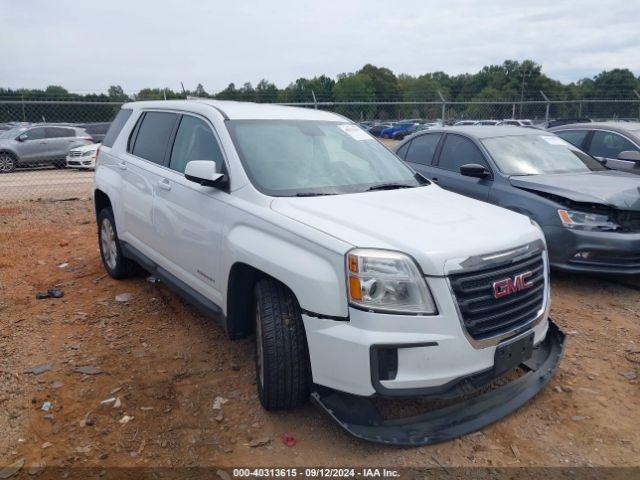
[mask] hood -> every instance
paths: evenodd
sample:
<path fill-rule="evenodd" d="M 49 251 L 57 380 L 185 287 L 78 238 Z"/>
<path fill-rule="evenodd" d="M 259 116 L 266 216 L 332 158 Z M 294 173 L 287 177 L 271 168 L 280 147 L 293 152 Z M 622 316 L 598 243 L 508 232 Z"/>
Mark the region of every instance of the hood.
<path fill-rule="evenodd" d="M 101 145 L 93 143 L 95 144 L 83 145 L 85 146 L 76 147 L 69 150 L 71 151 L 76 151 L 84 153 L 84 152 L 91 151 L 95 151 Z"/>
<path fill-rule="evenodd" d="M 301 198 L 283 197 L 275 198 L 270 205 L 273 210 L 292 219 L 329 234 L 355 247 L 389 249 L 409 254 L 416 260 L 426 275 L 445 275 L 445 263 L 449 260 L 459 261 L 473 255 L 484 255 L 518 247 L 542 238 L 540 230 L 532 225 L 528 218 L 517 213 L 444 190 L 434 185 L 423 187 L 340 195 Z"/>
<path fill-rule="evenodd" d="M 535 175 L 510 177 L 510 182 L 513 186 L 530 190 L 552 194 L 577 202 L 594 203 L 624 210 L 640 210 L 640 176 L 624 172 L 612 170 L 570 174 Z"/>

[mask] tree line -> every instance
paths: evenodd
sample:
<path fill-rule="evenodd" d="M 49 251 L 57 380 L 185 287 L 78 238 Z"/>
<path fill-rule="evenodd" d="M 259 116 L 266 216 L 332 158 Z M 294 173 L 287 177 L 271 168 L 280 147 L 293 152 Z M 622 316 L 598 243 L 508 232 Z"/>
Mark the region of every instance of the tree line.
<path fill-rule="evenodd" d="M 264 78 L 254 86 L 250 81 L 238 86 L 231 82 L 223 91 L 209 92 L 199 83 L 194 90 L 163 88 L 146 88 L 128 95 L 120 85 L 111 86 L 105 94 L 81 94 L 69 92 L 62 86 L 51 85 L 44 89 L 13 89 L 0 88 L 0 100 L 65 100 L 122 102 L 131 100 L 176 99 L 193 96 L 232 100 L 272 103 L 329 102 L 435 102 L 444 98 L 450 102 L 478 101 L 495 102 L 500 101 L 543 100 L 541 91 L 552 100 L 599 99 L 637 99 L 636 92 L 640 92 L 640 78 L 628 69 L 615 69 L 602 72 L 592 77 L 569 83 L 563 83 L 548 76 L 542 71 L 542 66 L 531 60 L 518 61 L 508 60 L 499 65 L 484 66 L 479 72 L 451 75 L 440 71 L 416 76 L 404 74 L 396 74 L 389 69 L 368 64 L 354 72 L 340 74 L 334 79 L 324 74 L 311 78 L 300 77 L 282 89 Z M 388 107 L 372 107 L 359 110 L 358 116 L 362 118 L 391 118 L 401 113 L 400 108 Z M 343 108 L 341 112 L 353 116 L 352 109 Z M 634 111 L 631 105 L 630 114 Z"/>

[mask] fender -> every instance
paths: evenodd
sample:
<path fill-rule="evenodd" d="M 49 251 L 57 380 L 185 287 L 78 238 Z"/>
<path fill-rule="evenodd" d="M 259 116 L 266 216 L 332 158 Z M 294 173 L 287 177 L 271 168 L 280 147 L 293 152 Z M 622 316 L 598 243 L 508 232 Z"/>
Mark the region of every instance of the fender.
<path fill-rule="evenodd" d="M 246 224 L 239 224 L 231 229 L 226 236 L 226 244 L 223 248 L 224 254 L 230 261 L 225 266 L 223 278 L 228 279 L 231 265 L 236 262 L 245 263 L 275 278 L 290 288 L 298 300 L 301 308 L 320 316 L 348 318 L 348 305 L 344 272 L 344 257 L 311 242 L 304 242 L 300 237 L 284 231 L 278 233 L 265 231 Z M 287 234 L 292 236 L 291 240 L 286 239 Z"/>

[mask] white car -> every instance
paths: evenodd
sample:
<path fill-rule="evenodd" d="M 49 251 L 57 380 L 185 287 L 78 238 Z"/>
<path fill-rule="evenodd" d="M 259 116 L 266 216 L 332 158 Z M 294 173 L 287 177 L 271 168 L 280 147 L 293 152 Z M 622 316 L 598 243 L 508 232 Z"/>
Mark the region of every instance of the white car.
<path fill-rule="evenodd" d="M 534 396 L 550 379 L 562 354 L 563 334 L 548 318 L 550 295 L 546 246 L 541 230 L 523 215 L 444 190 L 414 172 L 368 133 L 341 116 L 326 111 L 261 104 L 193 99 L 128 103 L 119 112 L 101 146 L 96 164 L 94 199 L 101 255 L 105 269 L 113 278 L 125 278 L 141 266 L 220 321 L 232 339 L 256 335 L 256 384 L 261 405 L 270 410 L 294 408 L 311 398 L 353 435 L 378 442 L 417 445 L 446 440 L 476 430 L 510 413 Z M 387 422 L 374 411 L 370 397 L 461 397 L 462 401 L 419 417 Z M 495 380 L 519 366 L 524 373 L 494 389 L 486 389 Z"/>
<path fill-rule="evenodd" d="M 87 169 L 93 170 L 95 167 L 95 163 L 97 152 L 101 144 L 90 144 L 87 145 L 70 149 L 66 157 L 66 164 L 68 168 Z"/>

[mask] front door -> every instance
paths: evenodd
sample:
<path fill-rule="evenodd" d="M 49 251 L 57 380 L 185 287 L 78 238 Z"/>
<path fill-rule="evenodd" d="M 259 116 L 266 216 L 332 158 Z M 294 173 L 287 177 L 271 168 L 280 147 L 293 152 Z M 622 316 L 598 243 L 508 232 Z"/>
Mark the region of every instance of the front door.
<path fill-rule="evenodd" d="M 220 253 L 224 220 L 228 205 L 222 200 L 229 194 L 217 188 L 202 186 L 185 178 L 184 173 L 187 162 L 194 160 L 209 160 L 215 162 L 220 173 L 224 162 L 223 155 L 212 126 L 203 118 L 186 113 L 180 120 L 173 144 L 169 149 L 169 169 L 164 171 L 159 181 L 154 206 L 154 222 L 155 234 L 158 241 L 158 250 L 168 271 L 218 305 L 222 305 L 223 298 L 220 286 Z"/>
<path fill-rule="evenodd" d="M 29 163 L 42 161 L 47 159 L 48 145 L 48 141 L 45 137 L 45 127 L 35 127 L 22 133 L 21 136 L 26 135 L 26 139 L 21 141 L 18 150 L 19 155 L 21 162 Z"/>
<path fill-rule="evenodd" d="M 601 130 L 594 130 L 589 146 L 589 153 L 605 163 L 607 167 L 618 170 L 627 171 L 633 171 L 635 174 L 638 170 L 638 162 L 618 159 L 618 155 L 624 151 L 640 151 L 638 147 L 628 139 L 621 135 L 613 132 Z"/>

